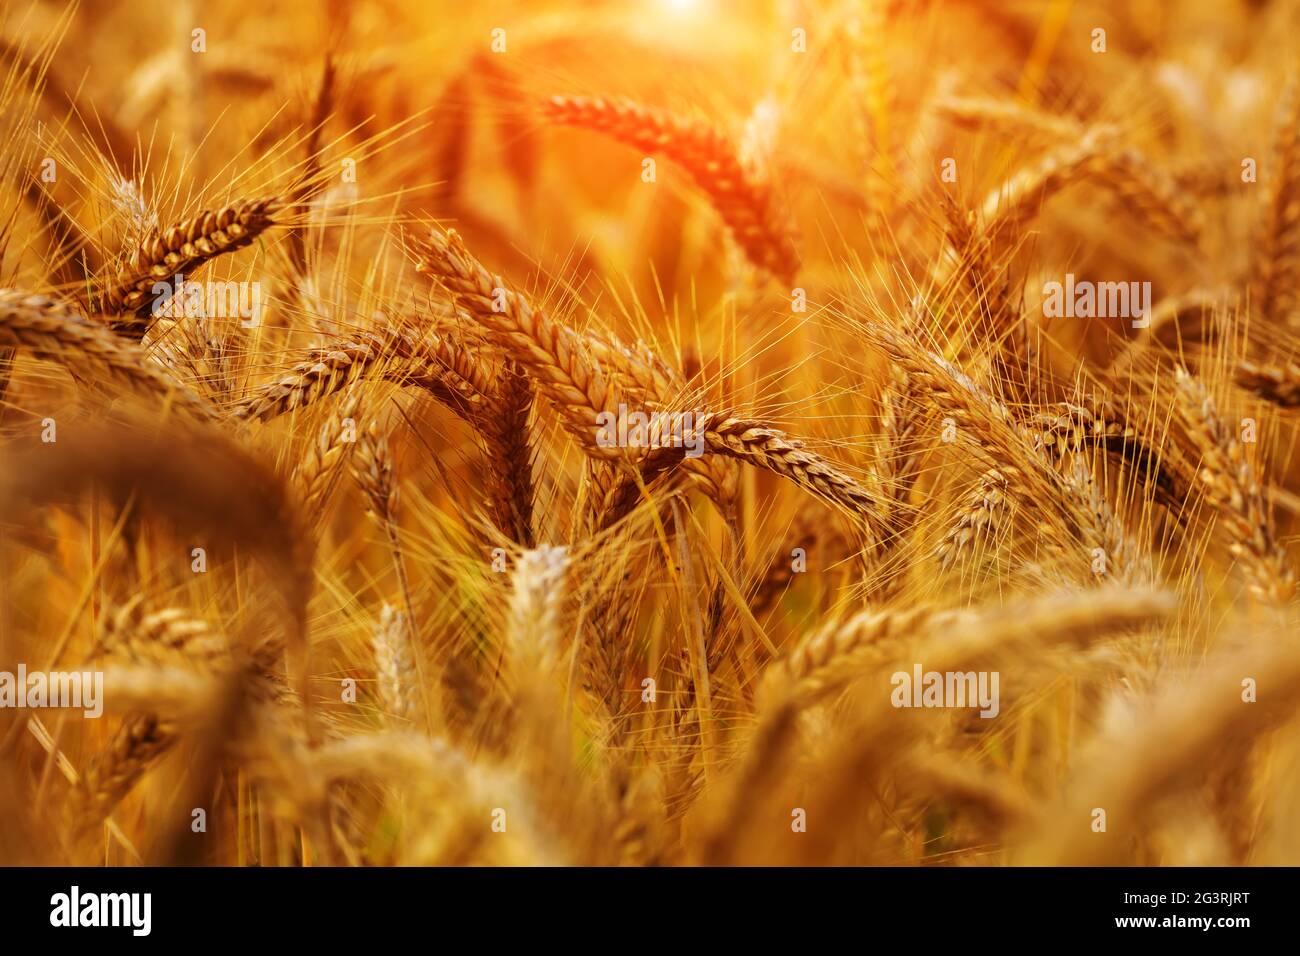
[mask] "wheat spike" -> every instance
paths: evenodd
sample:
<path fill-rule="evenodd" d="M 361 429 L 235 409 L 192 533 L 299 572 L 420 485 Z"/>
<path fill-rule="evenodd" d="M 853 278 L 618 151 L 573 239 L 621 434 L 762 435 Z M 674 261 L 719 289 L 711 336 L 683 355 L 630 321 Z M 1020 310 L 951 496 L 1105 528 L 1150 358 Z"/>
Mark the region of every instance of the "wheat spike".
<path fill-rule="evenodd" d="M 213 411 L 196 396 L 150 363 L 142 352 L 130 342 L 77 316 L 70 308 L 44 296 L 6 289 L 0 291 L 0 344 L 24 349 L 38 358 L 63 364 L 71 369 L 92 368 L 124 389 L 150 396 L 160 404 L 169 403 L 195 419 L 205 420 L 213 417 Z"/>
<path fill-rule="evenodd" d="M 190 276 L 194 271 L 216 257 L 248 246 L 272 225 L 280 204 L 276 198 L 258 198 L 204 212 L 147 236 L 127 255 L 125 263 L 105 280 L 96 298 L 102 312 L 117 317 L 109 323 L 111 329 L 133 339 L 139 340 L 151 325 L 156 303 L 162 298 L 155 290 L 155 284 L 174 282 L 177 275 Z"/>
<path fill-rule="evenodd" d="M 381 611 L 380 620 L 373 633 L 372 643 L 379 700 L 386 715 L 399 720 L 409 720 L 414 708 L 413 689 L 418 680 L 410 646 L 406 619 L 402 613 L 385 604 Z"/>
<path fill-rule="evenodd" d="M 978 550 L 988 538 L 995 537 L 1011 504 L 1006 500 L 1007 480 L 997 469 L 993 467 L 981 476 L 979 487 L 971 496 L 969 501 L 934 553 L 946 571 L 968 550 Z"/>
<path fill-rule="evenodd" d="M 1300 74 L 1291 78 L 1279 101 L 1268 199 L 1255 237 L 1250 290 L 1252 308 L 1265 320 L 1296 324 L 1293 315 L 1296 308 L 1296 277 L 1300 267 Z"/>
<path fill-rule="evenodd" d="M 1295 595 L 1296 581 L 1284 549 L 1278 544 L 1264 494 L 1242 444 L 1229 432 L 1219 416 L 1213 400 L 1202 383 L 1180 369 L 1178 380 L 1180 408 L 1188 424 L 1190 437 L 1201 458 L 1198 477 L 1217 507 L 1233 538 L 1231 550 L 1245 565 L 1253 592 L 1267 600 L 1284 604 Z"/>
<path fill-rule="evenodd" d="M 746 168 L 735 145 L 717 129 L 702 121 L 685 119 L 626 100 L 554 96 L 543 104 L 543 115 L 552 123 L 590 129 L 650 153 L 663 154 L 683 166 L 706 194 L 751 261 L 786 282 L 793 281 L 801 262 L 787 222 L 778 210 L 771 183 L 762 181 L 754 171 Z"/>
<path fill-rule="evenodd" d="M 1268 364 L 1242 359 L 1234 369 L 1234 381 L 1240 387 L 1255 394 L 1260 398 L 1285 409 L 1300 408 L 1300 366 L 1293 363 L 1277 364 Z"/>

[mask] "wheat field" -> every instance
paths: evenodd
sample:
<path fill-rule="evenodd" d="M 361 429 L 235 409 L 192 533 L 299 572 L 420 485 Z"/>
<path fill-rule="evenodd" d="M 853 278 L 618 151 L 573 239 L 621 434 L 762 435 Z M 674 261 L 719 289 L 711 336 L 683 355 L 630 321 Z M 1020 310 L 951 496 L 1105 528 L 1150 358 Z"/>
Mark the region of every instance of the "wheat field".
<path fill-rule="evenodd" d="M 628 2 L 29 2 L 12 0 L 0 25 L 0 865 L 1271 865 L 1300 863 L 1300 655 L 1294 538 L 1300 511 L 1300 66 L 1288 41 L 1300 28 L 1297 0 L 632 0 Z M 84 679 L 80 701 L 54 700 L 59 674 Z"/>

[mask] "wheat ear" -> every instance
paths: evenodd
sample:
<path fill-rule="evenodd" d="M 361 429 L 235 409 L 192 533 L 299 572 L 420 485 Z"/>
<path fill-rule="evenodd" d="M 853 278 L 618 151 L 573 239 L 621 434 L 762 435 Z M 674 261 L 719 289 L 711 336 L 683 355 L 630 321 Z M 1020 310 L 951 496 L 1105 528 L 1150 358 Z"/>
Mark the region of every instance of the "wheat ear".
<path fill-rule="evenodd" d="M 1032 218 L 1044 202 L 1074 182 L 1087 178 L 1108 190 L 1136 212 L 1138 218 L 1154 229 L 1181 241 L 1195 244 L 1202 228 L 1202 216 L 1198 207 L 1181 193 L 1173 180 L 1150 164 L 1141 153 L 1130 147 L 1117 148 L 1114 142 L 1116 130 L 1107 126 L 1094 126 L 1073 142 L 1060 146 L 1037 164 L 1022 171 L 986 197 L 982 217 L 992 235 L 1006 235 Z"/>
<path fill-rule="evenodd" d="M 991 128 L 1011 132 L 1029 132 L 1052 141 L 1076 140 L 1085 130 L 1084 123 L 1067 116 L 1059 116 L 1016 101 L 983 97 L 942 96 L 933 104 L 933 108 L 948 121 L 967 129 L 982 131 Z"/>
<path fill-rule="evenodd" d="M 74 371 L 89 366 L 127 390 L 151 396 L 161 403 L 169 402 L 193 418 L 204 420 L 213 418 L 213 411 L 196 396 L 149 362 L 145 354 L 132 343 L 97 325 L 87 322 L 66 306 L 44 296 L 6 289 L 0 291 L 0 345 L 25 349 L 40 359 L 56 362 Z"/>
<path fill-rule="evenodd" d="M 169 284 L 178 275 L 189 275 L 214 258 L 249 245 L 273 224 L 281 202 L 273 197 L 245 201 L 204 212 L 148 236 L 128 254 L 124 264 L 104 280 L 96 298 L 100 311 L 116 317 L 109 324 L 113 330 L 136 340 L 142 337 L 151 324 L 155 304 L 168 297 L 155 291 L 155 284 Z"/>
<path fill-rule="evenodd" d="M 1232 537 L 1231 552 L 1243 561 L 1253 593 L 1280 604 L 1288 603 L 1296 591 L 1296 579 L 1283 547 L 1277 542 L 1265 495 L 1242 445 L 1229 431 L 1218 415 L 1215 405 L 1204 385 L 1180 369 L 1178 373 L 1178 393 L 1180 409 L 1188 425 L 1188 433 L 1201 458 L 1198 476 L 1216 506 Z"/>
<path fill-rule="evenodd" d="M 404 615 L 386 604 L 382 608 L 380 620 L 373 633 L 372 643 L 379 700 L 386 714 L 400 721 L 409 720 L 414 712 L 415 700 L 413 694 L 418 682 L 416 670 L 413 659 L 407 622 Z"/>
<path fill-rule="evenodd" d="M 369 502 L 369 510 L 385 533 L 389 546 L 390 554 L 397 575 L 409 625 L 414 627 L 414 611 L 397 517 L 398 489 L 387 436 L 381 433 L 377 422 L 372 422 L 369 428 L 360 431 L 351 463 L 356 482 Z"/>
<path fill-rule="evenodd" d="M 1272 182 L 1263 216 L 1255 237 L 1250 291 L 1252 308 L 1263 320 L 1294 324 L 1293 314 L 1297 301 L 1296 286 L 1297 274 L 1300 270 L 1300 74 L 1291 78 L 1279 104 L 1275 138 Z"/>
<path fill-rule="evenodd" d="M 294 477 L 300 491 L 302 511 L 308 523 L 314 523 L 323 514 L 337 479 L 339 469 L 344 460 L 349 457 L 356 445 L 356 435 L 363 405 L 360 390 L 346 394 L 344 399 L 319 429 L 316 441 L 312 443 L 304 459 L 295 470 Z"/>
<path fill-rule="evenodd" d="M 687 119 L 626 100 L 555 96 L 543 105 L 543 115 L 552 123 L 589 129 L 649 153 L 659 153 L 682 165 L 708 197 L 752 263 L 786 281 L 792 281 L 801 265 L 787 218 L 780 213 L 772 184 L 743 162 L 735 144 L 712 125 L 699 120 Z"/>
<path fill-rule="evenodd" d="M 935 550 L 934 556 L 939 559 L 942 568 L 947 570 L 969 549 L 978 549 L 984 542 L 996 534 L 1011 504 L 1007 500 L 1007 479 L 995 468 L 988 470 L 981 476 L 979 487 L 959 513 L 958 519 Z"/>
<path fill-rule="evenodd" d="M 154 715 L 138 714 L 127 716 L 104 750 L 93 759 L 82 774 L 77 793 L 73 803 L 76 827 L 83 833 L 99 826 L 145 774 L 151 765 L 174 745 L 177 739 L 175 727 Z"/>
<path fill-rule="evenodd" d="M 629 396 L 629 381 L 642 401 L 658 397 L 648 393 L 651 388 L 658 390 L 667 377 L 660 365 L 615 343 L 595 339 L 595 343 L 551 318 L 474 258 L 456 231 L 434 230 L 421 248 L 417 271 L 439 283 L 469 312 L 496 345 L 526 372 L 535 386 L 560 414 L 561 422 L 588 455 L 611 463 L 626 460 L 628 450 L 598 442 L 598 415 L 615 412 Z M 692 459 L 685 464 L 693 478 L 724 514 L 729 513 L 732 490 L 726 476 L 710 463 Z M 617 360 L 603 364 L 599 356 Z"/>
<path fill-rule="evenodd" d="M 1292 363 L 1267 364 L 1243 359 L 1235 367 L 1233 377 L 1238 386 L 1284 409 L 1300 408 L 1300 365 Z"/>
<path fill-rule="evenodd" d="M 760 421 L 727 416 L 721 413 L 709 413 L 701 417 L 700 429 L 710 450 L 777 474 L 859 519 L 878 541 L 885 511 L 879 498 L 823 456 L 805 449 L 801 442 Z"/>
<path fill-rule="evenodd" d="M 940 670 L 961 669 L 977 661 L 1025 647 L 1044 649 L 1052 645 L 1083 643 L 1116 630 L 1162 622 L 1177 608 L 1174 596 L 1163 591 L 1114 587 L 1085 593 L 1065 592 L 970 610 L 939 610 L 923 608 L 867 610 L 844 620 L 829 623 L 807 637 L 765 676 L 766 699 L 776 702 L 793 699 L 803 707 L 826 697 L 869 669 L 898 660 L 904 647 L 928 668 Z"/>
<path fill-rule="evenodd" d="M 230 414 L 235 418 L 266 421 L 307 406 L 343 390 L 375 368 L 385 380 L 422 386 L 454 411 L 471 419 L 486 406 L 485 393 L 491 389 L 491 380 L 465 351 L 438 334 L 419 339 L 397 334 L 368 333 L 341 340 L 308 351 L 276 380 L 260 387 L 235 405 Z"/>
<path fill-rule="evenodd" d="M 211 667 L 229 650 L 224 636 L 214 631 L 209 624 L 180 608 L 170 607 L 155 611 L 148 611 L 138 597 L 105 614 L 103 626 L 97 634 L 91 653 L 92 659 L 121 656 L 138 663 L 200 663 Z"/>

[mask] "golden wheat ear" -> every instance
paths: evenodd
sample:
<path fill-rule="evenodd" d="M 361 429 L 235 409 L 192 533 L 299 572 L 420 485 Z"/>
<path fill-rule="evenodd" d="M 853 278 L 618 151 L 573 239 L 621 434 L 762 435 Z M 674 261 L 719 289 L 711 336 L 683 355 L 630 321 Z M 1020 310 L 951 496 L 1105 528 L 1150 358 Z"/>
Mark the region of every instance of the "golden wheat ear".
<path fill-rule="evenodd" d="M 433 229 L 427 241 L 416 245 L 417 272 L 427 276 L 452 298 L 454 308 L 466 310 L 466 318 L 479 325 L 490 342 L 511 359 L 506 372 L 513 366 L 528 378 L 531 388 L 523 392 L 523 383 L 515 382 L 512 393 L 502 392 L 502 408 L 521 408 L 534 387 L 560 414 L 562 424 L 588 455 L 606 462 L 624 461 L 626 450 L 603 445 L 596 440 L 598 416 L 618 409 L 624 402 L 659 410 L 670 400 L 677 375 L 647 349 L 630 349 L 610 336 L 578 333 L 547 314 L 472 256 L 458 232 Z M 731 514 L 735 483 L 724 463 L 710 458 L 684 460 L 683 468 L 724 515 Z M 515 467 L 504 474 L 522 474 L 518 429 L 493 436 L 502 454 L 512 454 Z M 496 416 L 494 424 L 497 429 L 520 416 L 517 411 Z M 602 487 L 602 496 L 612 491 Z"/>
<path fill-rule="evenodd" d="M 47 297 L 16 290 L 0 289 L 0 345 L 27 351 L 37 358 L 62 364 L 76 375 L 91 371 L 115 383 L 126 392 L 148 397 L 160 406 L 170 404 L 194 420 L 212 420 L 215 416 L 212 409 L 188 389 L 176 382 L 149 360 L 143 350 L 130 341 L 84 319 L 66 306 Z"/>
<path fill-rule="evenodd" d="M 1297 303 L 1296 280 L 1300 267 L 1300 73 L 1291 77 L 1278 105 L 1275 125 L 1273 159 L 1276 169 L 1256 232 L 1249 287 L 1252 310 L 1266 321 L 1296 326 L 1294 313 Z"/>
<path fill-rule="evenodd" d="M 710 200 L 751 262 L 787 283 L 793 281 L 801 265 L 789 220 L 780 212 L 773 185 L 746 166 L 736 145 L 718 129 L 700 120 L 682 118 L 626 100 L 556 96 L 542 103 L 542 115 L 554 124 L 586 128 L 650 153 L 660 153 L 683 166 Z"/>
<path fill-rule="evenodd" d="M 416 270 L 443 286 L 477 320 L 491 340 L 521 366 L 560 413 L 563 423 L 588 453 L 614 461 L 623 457 L 618 449 L 603 449 L 595 443 L 596 414 L 618 407 L 624 393 L 618 382 L 596 363 L 582 337 L 537 308 L 474 258 L 457 232 L 434 229 L 420 249 L 421 258 Z"/>
<path fill-rule="evenodd" d="M 1265 645 L 1207 661 L 1203 669 L 1153 693 L 1127 707 L 1117 708 L 1113 727 L 1103 729 L 1080 755 L 1073 779 L 1087 783 L 1070 787 L 1035 827 L 1021 836 L 1016 862 L 1038 865 L 1101 865 L 1122 863 L 1130 845 L 1149 830 L 1155 806 L 1164 806 L 1163 798 L 1204 787 L 1223 769 L 1238 775 L 1243 769 L 1237 757 L 1250 752 L 1265 733 L 1292 719 L 1300 700 L 1300 660 L 1291 641 L 1265 639 Z M 1087 820 L 1093 807 L 1105 807 L 1120 839 L 1099 840 L 1089 828 L 1076 826 L 1075 820 Z M 1256 702 L 1243 704 L 1242 675 L 1267 675 L 1271 693 Z M 1253 809 L 1249 781 L 1236 781 L 1247 784 L 1232 815 Z M 1227 808 L 1215 804 L 1212 808 L 1221 817 Z M 1247 833 L 1245 851 L 1256 835 Z M 1210 799 L 1222 799 L 1222 789 Z"/>
<path fill-rule="evenodd" d="M 217 257 L 249 246 L 276 222 L 275 216 L 284 205 L 282 200 L 273 197 L 247 200 L 202 213 L 145 237 L 138 246 L 127 253 L 123 265 L 105 278 L 95 298 L 96 310 L 111 317 L 110 329 L 139 341 L 152 324 L 155 305 L 169 297 L 170 292 L 156 292 L 157 285 L 169 286 L 181 275 L 187 276 Z"/>
<path fill-rule="evenodd" d="M 405 615 L 384 604 L 379 621 L 373 633 L 372 642 L 378 697 L 386 716 L 400 723 L 411 719 L 415 711 L 419 681 L 411 644 L 409 627 Z"/>
<path fill-rule="evenodd" d="M 1243 563 L 1252 592 L 1270 602 L 1285 606 L 1294 598 L 1297 584 L 1295 574 L 1285 548 L 1278 540 L 1266 491 L 1248 457 L 1246 449 L 1221 418 L 1215 403 L 1204 384 L 1181 369 L 1177 380 L 1179 409 L 1194 451 L 1200 454 L 1198 477 L 1230 533 L 1230 551 Z"/>

